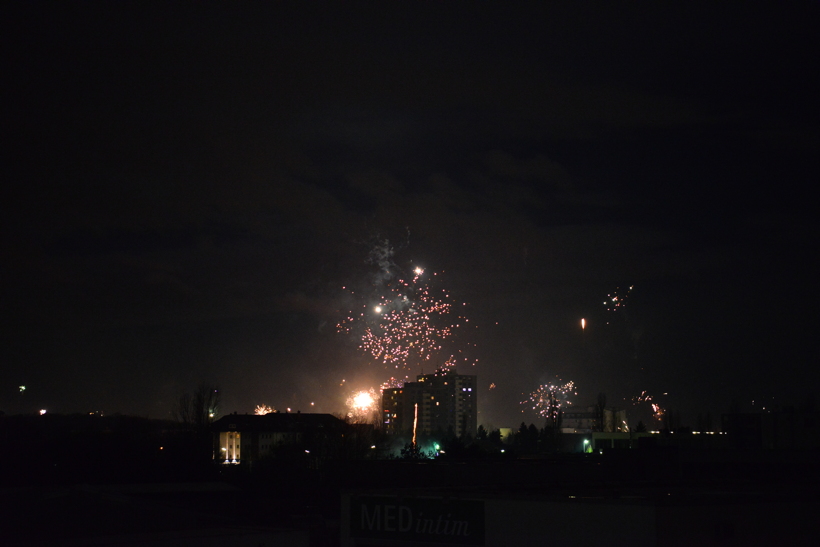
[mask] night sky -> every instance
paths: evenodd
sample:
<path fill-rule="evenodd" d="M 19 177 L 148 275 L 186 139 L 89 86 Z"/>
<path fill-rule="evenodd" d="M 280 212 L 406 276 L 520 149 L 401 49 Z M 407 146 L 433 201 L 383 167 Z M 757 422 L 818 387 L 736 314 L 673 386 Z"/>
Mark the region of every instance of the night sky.
<path fill-rule="evenodd" d="M 820 179 L 820 90 L 816 79 L 820 8 L 817 2 L 731 5 L 646 3 L 402 3 L 40 3 L 18 2 L 2 6 L 2 215 L 0 409 L 7 414 L 94 411 L 169 418 L 178 395 L 204 381 L 221 386 L 224 412 L 250 412 L 262 402 L 279 409 L 340 413 L 351 390 L 377 386 L 393 374 L 358 349 L 356 336 L 340 334 L 335 326 L 349 310 L 369 304 L 416 265 L 449 293 L 471 323 L 454 338 L 476 364 L 457 371 L 479 376 L 479 423 L 502 428 L 539 421 L 521 401 L 542 382 L 575 381 L 574 405 L 586 408 L 603 391 L 612 406 L 625 407 L 644 390 L 692 426 L 698 413 L 800 404 L 818 386 L 816 185 Z M 607 295 L 633 287 L 624 307 L 607 312 Z M 387 267 L 373 259 L 387 249 Z"/>

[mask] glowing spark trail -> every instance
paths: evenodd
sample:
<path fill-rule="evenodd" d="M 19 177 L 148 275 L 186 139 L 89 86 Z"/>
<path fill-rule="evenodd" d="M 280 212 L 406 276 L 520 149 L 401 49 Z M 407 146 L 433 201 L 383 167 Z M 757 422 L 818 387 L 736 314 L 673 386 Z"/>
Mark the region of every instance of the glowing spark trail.
<path fill-rule="evenodd" d="M 412 445 L 414 449 L 416 446 L 416 437 L 418 417 L 418 403 L 415 403 L 414 408 L 414 417 L 413 428 Z"/>

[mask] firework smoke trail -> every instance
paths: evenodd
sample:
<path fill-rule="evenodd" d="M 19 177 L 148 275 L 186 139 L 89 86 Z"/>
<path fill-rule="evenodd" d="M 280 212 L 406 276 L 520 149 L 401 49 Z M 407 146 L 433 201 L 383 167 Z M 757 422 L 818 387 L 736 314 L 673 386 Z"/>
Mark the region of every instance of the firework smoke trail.
<path fill-rule="evenodd" d="M 368 255 L 366 262 L 371 264 L 375 264 L 379 269 L 374 279 L 374 285 L 380 285 L 390 280 L 394 276 L 393 272 L 399 269 L 392 260 L 395 253 L 388 239 L 384 239 L 377 242 L 371 249 Z"/>
<path fill-rule="evenodd" d="M 552 384 L 540 385 L 539 388 L 532 392 L 528 400 L 520 402 L 523 404 L 530 404 L 540 418 L 544 418 L 552 423 L 553 427 L 557 426 L 558 419 L 561 411 L 564 405 L 571 405 L 568 396 L 576 394 L 574 381 L 570 381 L 565 384 L 561 385 Z"/>

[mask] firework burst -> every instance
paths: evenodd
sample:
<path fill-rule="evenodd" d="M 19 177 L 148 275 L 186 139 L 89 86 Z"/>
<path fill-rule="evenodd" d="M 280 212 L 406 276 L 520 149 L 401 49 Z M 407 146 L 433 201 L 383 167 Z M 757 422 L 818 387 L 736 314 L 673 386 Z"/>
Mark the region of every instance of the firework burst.
<path fill-rule="evenodd" d="M 269 406 L 270 405 L 260 404 L 262 405 L 257 405 L 254 411 L 255 416 L 256 415 L 265 415 L 271 413 L 272 413 L 276 410 Z"/>
<path fill-rule="evenodd" d="M 353 423 L 368 423 L 373 421 L 378 416 L 380 396 L 373 387 L 368 390 L 362 390 L 354 392 L 349 396 L 346 403 L 348 410 L 347 416 Z"/>
<path fill-rule="evenodd" d="M 448 292 L 442 289 L 435 290 L 424 279 L 425 269 L 415 267 L 409 280 L 401 279 L 390 285 L 388 293 L 380 297 L 377 303 L 363 304 L 359 314 L 350 314 L 336 325 L 340 333 L 352 334 L 355 328 L 362 328 L 360 349 L 387 368 L 411 371 L 416 366 L 422 366 L 427 361 L 433 361 L 436 367 L 453 367 L 461 360 L 469 363 L 462 350 L 454 351 L 447 360 L 443 359 L 444 343 L 452 337 L 456 329 L 469 323 L 469 319 L 458 314 Z"/>
<path fill-rule="evenodd" d="M 648 394 L 646 390 L 643 390 L 640 395 L 634 396 L 632 398 L 632 405 L 640 408 L 647 406 L 652 410 L 652 419 L 658 424 L 660 424 L 666 411 L 658 403 L 654 402 L 653 396 Z"/>
<path fill-rule="evenodd" d="M 634 287 L 635 286 L 630 286 L 625 289 L 618 287 L 611 293 L 607 295 L 606 299 L 603 303 L 607 311 L 617 311 L 625 308 L 629 296 Z"/>
<path fill-rule="evenodd" d="M 575 385 L 572 380 L 564 384 L 551 384 L 541 385 L 534 391 L 530 394 L 529 399 L 521 402 L 521 404 L 530 405 L 533 410 L 537 413 L 539 417 L 544 418 L 549 421 L 555 426 L 558 421 L 560 413 L 565 406 L 571 405 L 571 401 L 568 400 L 569 396 L 576 395 L 575 390 Z"/>

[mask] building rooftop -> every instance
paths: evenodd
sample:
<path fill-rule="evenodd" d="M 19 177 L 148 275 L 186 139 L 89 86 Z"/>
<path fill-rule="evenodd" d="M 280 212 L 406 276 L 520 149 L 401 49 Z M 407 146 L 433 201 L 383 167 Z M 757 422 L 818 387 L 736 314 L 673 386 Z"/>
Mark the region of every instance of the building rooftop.
<path fill-rule="evenodd" d="M 222 417 L 212 424 L 212 429 L 217 432 L 237 430 L 246 431 L 282 432 L 310 429 L 339 429 L 343 423 L 340 419 L 330 414 L 298 413 L 283 413 L 275 412 L 263 415 L 233 414 Z"/>

